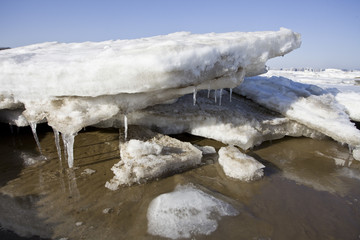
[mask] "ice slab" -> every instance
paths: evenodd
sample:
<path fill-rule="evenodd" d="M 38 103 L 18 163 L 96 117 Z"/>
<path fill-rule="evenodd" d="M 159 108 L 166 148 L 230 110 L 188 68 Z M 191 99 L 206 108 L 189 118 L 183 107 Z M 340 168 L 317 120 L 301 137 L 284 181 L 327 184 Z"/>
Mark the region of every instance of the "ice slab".
<path fill-rule="evenodd" d="M 244 96 L 268 108 L 278 112 L 289 118 L 305 125 L 332 138 L 341 143 L 345 143 L 352 147 L 360 146 L 360 132 L 350 120 L 343 106 L 337 102 L 333 95 L 319 87 L 314 85 L 298 83 L 282 77 L 253 77 L 244 80 L 243 84 L 233 91 Z"/>
<path fill-rule="evenodd" d="M 175 103 L 152 106 L 140 111 L 135 111 L 128 115 L 129 122 L 138 125 L 147 126 L 156 130 L 164 134 L 174 134 L 186 132 L 196 135 L 217 140 L 227 144 L 239 146 L 243 149 L 247 149 L 268 140 L 279 139 L 285 136 L 304 136 L 316 138 L 324 137 L 323 135 L 303 125 L 289 119 L 277 113 L 270 111 L 251 101 L 239 96 L 233 96 L 231 103 L 229 93 L 223 90 L 223 99 L 221 107 L 215 103 L 213 97 L 214 91 L 211 92 L 211 97 L 207 98 L 208 90 L 202 90 L 197 93 L 197 103 L 193 107 L 193 94 L 188 94 L 178 99 Z M 118 115 L 98 125 L 104 127 L 123 127 L 122 115 Z"/>
<path fill-rule="evenodd" d="M 121 185 L 131 185 L 135 183 L 142 183 L 155 178 L 165 176 L 192 168 L 200 164 L 202 156 L 202 152 L 189 143 L 183 142 L 165 135 L 155 133 L 145 128 L 140 127 L 130 126 L 128 132 L 131 139 L 129 142 L 120 142 L 120 150 L 121 160 L 111 168 L 115 175 L 113 179 L 106 183 L 106 187 L 112 190 L 116 190 Z M 123 139 L 120 133 L 120 141 Z"/>
<path fill-rule="evenodd" d="M 219 220 L 224 216 L 235 216 L 240 213 L 228 203 L 202 191 L 190 184 L 185 186 L 178 185 L 173 192 L 162 194 L 155 198 L 149 205 L 147 214 L 148 224 L 148 233 L 158 236 L 174 239 L 185 238 L 189 238 L 196 235 L 209 235 L 217 229 Z"/>
<path fill-rule="evenodd" d="M 244 181 L 249 181 L 256 180 L 262 177 L 264 173 L 263 174 L 263 169 L 265 166 L 252 157 L 245 154 L 239 151 L 236 147 L 232 146 L 227 146 L 229 147 L 224 147 L 220 148 L 219 152 L 219 158 L 218 160 L 224 171 L 227 176 Z"/>
<path fill-rule="evenodd" d="M 194 89 L 209 89 L 231 88 L 240 84 L 244 75 L 249 76 L 265 72 L 265 63 L 270 58 L 283 55 L 299 47 L 301 43 L 300 35 L 282 27 L 279 31 L 244 33 L 237 32 L 227 33 L 192 34 L 184 32 L 142 39 L 76 43 L 65 43 L 49 42 L 0 51 L 0 108 L 14 108 L 25 107 L 24 115 L 29 122 L 37 123 L 45 118 L 54 129 L 64 134 L 74 134 L 85 127 L 110 118 L 120 112 L 124 114 L 131 111 L 175 99 L 185 94 L 194 92 Z"/>

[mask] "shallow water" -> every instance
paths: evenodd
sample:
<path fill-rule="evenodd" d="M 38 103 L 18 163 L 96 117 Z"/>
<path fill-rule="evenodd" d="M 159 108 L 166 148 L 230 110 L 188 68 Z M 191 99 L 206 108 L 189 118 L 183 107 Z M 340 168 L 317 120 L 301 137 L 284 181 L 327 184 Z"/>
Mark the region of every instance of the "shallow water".
<path fill-rule="evenodd" d="M 219 221 L 217 230 L 208 236 L 200 235 L 192 237 L 196 239 L 358 239 L 360 235 L 360 162 L 351 161 L 348 148 L 329 139 L 319 140 L 304 138 L 287 138 L 267 143 L 247 152 L 265 165 L 265 176 L 256 182 L 244 183 L 226 177 L 217 162 L 217 154 L 206 156 L 203 160 L 203 165 L 198 168 L 144 184 L 121 188 L 117 191 L 108 190 L 103 185 L 114 176 L 110 168 L 119 161 L 118 129 L 98 129 L 90 128 L 78 134 L 75 139 L 74 154 L 75 161 L 73 170 L 68 169 L 65 160 L 59 161 L 53 131 L 45 126 L 38 126 L 38 135 L 44 156 L 40 156 L 30 128 L 23 128 L 11 134 L 8 126 L 2 124 L 0 144 L 1 159 L 0 164 L 0 224 L 2 228 L 10 230 L 21 236 L 29 237 L 34 235 L 42 238 L 59 239 L 63 237 L 70 239 L 162 239 L 158 236 L 152 236 L 147 233 L 147 221 L 146 214 L 149 203 L 160 194 L 172 191 L 179 184 L 191 183 L 204 191 L 233 205 L 240 213 L 240 215 L 224 217 Z M 224 145 L 215 141 L 183 134 L 174 137 L 200 145 L 213 145 L 217 150 Z M 83 173 L 85 169 L 96 170 L 92 175 Z"/>

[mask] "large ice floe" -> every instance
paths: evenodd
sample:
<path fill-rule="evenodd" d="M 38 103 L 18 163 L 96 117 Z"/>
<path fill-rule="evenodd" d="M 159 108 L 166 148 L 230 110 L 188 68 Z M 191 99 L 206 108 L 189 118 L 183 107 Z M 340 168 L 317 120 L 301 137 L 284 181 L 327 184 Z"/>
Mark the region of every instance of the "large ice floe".
<path fill-rule="evenodd" d="M 67 153 L 69 166 L 73 167 L 73 143 L 77 132 L 83 128 L 119 116 L 126 121 L 126 114 L 157 104 L 168 102 L 189 93 L 194 93 L 195 98 L 198 90 L 232 88 L 238 86 L 243 80 L 244 76 L 253 76 L 266 72 L 265 64 L 268 59 L 286 54 L 300 46 L 300 35 L 290 30 L 282 28 L 278 31 L 244 33 L 238 32 L 226 33 L 192 34 L 185 32 L 140 39 L 98 42 L 68 43 L 49 42 L 0 51 L 0 109 L 7 109 L 1 112 L 2 118 L 11 124 L 25 125 L 24 117 L 36 136 L 36 123 L 46 122 L 53 127 L 55 133 L 61 133 Z"/>
<path fill-rule="evenodd" d="M 163 194 L 153 199 L 148 208 L 147 216 L 148 222 L 148 233 L 159 236 L 173 239 L 188 238 L 198 235 L 209 235 L 217 229 L 219 220 L 224 216 L 235 216 L 239 214 L 238 210 L 228 203 L 213 196 L 199 189 L 192 185 L 178 185 L 173 192 Z"/>

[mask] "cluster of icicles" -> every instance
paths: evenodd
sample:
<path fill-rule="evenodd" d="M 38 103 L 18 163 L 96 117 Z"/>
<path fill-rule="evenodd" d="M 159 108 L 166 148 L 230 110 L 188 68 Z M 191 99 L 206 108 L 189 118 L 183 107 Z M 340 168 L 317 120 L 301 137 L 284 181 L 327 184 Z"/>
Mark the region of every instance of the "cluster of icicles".
<path fill-rule="evenodd" d="M 73 134 L 61 134 L 62 139 L 64 147 L 65 160 L 67 160 L 69 168 L 73 168 L 74 164 L 74 145 L 75 137 L 77 133 Z M 60 162 L 62 159 L 62 152 L 60 142 L 60 132 L 53 128 L 55 139 L 55 143 L 58 155 Z M 36 130 L 37 124 L 33 122 L 29 123 L 32 130 L 33 135 L 38 148 L 41 155 L 43 155 L 42 150 L 38 136 Z M 214 96 L 215 103 L 217 103 L 217 99 L 219 96 L 219 104 L 221 107 L 223 89 L 218 89 L 220 90 L 215 89 Z M 124 114 L 124 135 L 125 141 L 127 140 L 128 124 L 127 116 Z M 195 107 L 196 103 L 197 88 L 195 86 L 193 93 L 193 104 Z M 230 88 L 230 97 L 229 101 L 232 102 L 232 88 Z M 207 96 L 209 99 L 211 90 L 209 86 Z"/>

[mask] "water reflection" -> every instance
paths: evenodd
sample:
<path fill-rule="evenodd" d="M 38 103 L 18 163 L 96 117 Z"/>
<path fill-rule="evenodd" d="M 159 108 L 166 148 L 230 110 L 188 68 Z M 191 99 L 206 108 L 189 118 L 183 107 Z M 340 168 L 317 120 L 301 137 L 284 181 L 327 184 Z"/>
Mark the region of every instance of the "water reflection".
<path fill-rule="evenodd" d="M 110 168 L 119 161 L 118 141 L 119 135 L 118 130 L 107 130 L 91 129 L 79 133 L 74 146 L 75 168 L 69 170 L 63 158 L 60 162 L 53 132 L 50 128 L 49 131 L 39 131 L 38 136 L 47 161 L 34 161 L 34 164 L 24 165 L 24 158 L 39 158 L 31 130 L 19 134 L 24 145 L 19 144 L 18 136 L 15 137 L 16 146 L 14 151 L 10 134 L 0 140 L 0 150 L 3 157 L 0 162 L 0 225 L 23 235 L 37 235 L 54 239 L 66 238 L 71 239 L 159 239 L 147 233 L 147 220 L 146 215 L 150 202 L 159 195 L 173 191 L 176 185 L 192 183 L 207 193 L 230 203 L 240 211 L 238 217 L 222 218 L 216 231 L 208 236 L 196 236 L 197 239 L 356 239 L 360 233 L 360 164 L 356 161 L 351 162 L 347 148 L 329 140 L 318 141 L 304 138 L 288 138 L 268 144 L 248 152 L 262 162 L 265 166 L 265 176 L 258 181 L 247 183 L 228 178 L 217 163 L 217 154 L 211 155 L 199 168 L 169 177 L 130 187 L 123 187 L 117 191 L 110 191 L 103 186 L 114 176 Z M 223 145 L 212 140 L 188 136 L 188 140 L 199 145 L 211 145 L 218 149 Z M 81 174 L 87 169 L 93 170 L 91 174 Z"/>

